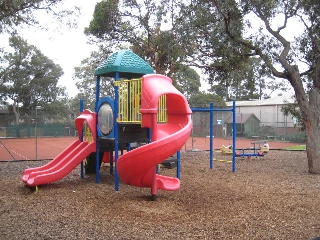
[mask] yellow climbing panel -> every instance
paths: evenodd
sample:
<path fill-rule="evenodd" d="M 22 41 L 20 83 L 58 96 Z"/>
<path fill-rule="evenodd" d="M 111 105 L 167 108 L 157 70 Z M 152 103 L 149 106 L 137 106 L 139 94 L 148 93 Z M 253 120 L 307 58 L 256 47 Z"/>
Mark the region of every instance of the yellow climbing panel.
<path fill-rule="evenodd" d="M 93 139 L 93 135 L 88 125 L 87 124 L 86 120 L 84 123 L 84 141 L 86 141 L 90 143 L 94 141 Z"/>
<path fill-rule="evenodd" d="M 117 121 L 120 123 L 141 123 L 141 115 L 140 110 L 141 102 L 142 82 L 142 78 L 127 80 L 120 80 L 115 82 L 115 85 L 118 86 L 119 97 L 118 102 L 118 117 Z M 158 107 L 157 122 L 167 122 L 166 99 L 166 95 L 162 95 L 159 100 Z"/>

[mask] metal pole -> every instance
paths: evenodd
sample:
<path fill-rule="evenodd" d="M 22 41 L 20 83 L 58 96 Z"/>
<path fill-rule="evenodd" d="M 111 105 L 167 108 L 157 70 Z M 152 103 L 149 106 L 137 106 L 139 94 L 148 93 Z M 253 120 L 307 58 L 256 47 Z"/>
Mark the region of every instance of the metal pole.
<path fill-rule="evenodd" d="M 114 87 L 115 92 L 114 111 L 114 142 L 115 160 L 115 169 L 114 173 L 115 185 L 115 190 L 118 191 L 119 191 L 119 179 L 117 165 L 117 161 L 119 157 L 119 142 L 118 123 L 117 121 L 118 117 L 118 112 L 119 90 L 118 86 L 115 83 L 115 89 Z M 116 72 L 115 77 L 115 81 L 117 81 L 120 79 L 120 75 L 119 72 Z"/>
<path fill-rule="evenodd" d="M 80 168 L 81 168 L 80 175 L 83 180 L 84 176 L 84 161 L 81 161 Z M 82 113 L 84 109 L 84 100 L 82 99 L 80 99 L 80 105 L 79 109 L 80 113 Z M 83 141 L 84 130 L 82 127 L 82 130 L 81 139 L 79 140 Z"/>
<path fill-rule="evenodd" d="M 36 145 L 36 161 L 38 158 L 38 150 L 37 145 L 38 147 L 37 134 L 37 120 L 38 122 L 37 117 L 37 106 L 35 110 L 36 110 L 36 118 L 35 131 Z"/>
<path fill-rule="evenodd" d="M 181 169 L 181 162 L 180 164 L 181 156 L 180 151 L 181 150 L 177 151 L 176 156 L 177 154 L 177 164 L 176 175 L 178 179 L 180 179 Z"/>
<path fill-rule="evenodd" d="M 96 141 L 96 177 L 96 183 L 100 183 L 100 148 L 98 139 L 95 139 L 93 140 Z M 96 79 L 96 95 L 95 108 L 95 112 L 98 116 L 98 103 L 100 99 L 100 76 L 98 75 Z M 96 132 L 96 137 L 98 138 L 98 131 L 97 124 L 98 118 L 97 116 L 95 124 Z"/>
<path fill-rule="evenodd" d="M 38 131 L 37 127 L 38 119 L 37 110 L 42 108 L 40 107 L 42 106 L 36 106 L 35 111 L 36 109 L 36 120 L 35 131 L 36 145 L 36 160 L 38 160 L 38 133 L 37 129 Z"/>
<path fill-rule="evenodd" d="M 235 153 L 236 149 L 236 108 L 235 101 L 233 101 L 232 114 L 232 116 L 233 121 L 232 127 L 233 125 L 232 130 L 233 128 L 232 133 L 233 131 L 232 136 L 232 172 L 235 172 L 236 170 L 236 151 Z"/>
<path fill-rule="evenodd" d="M 210 120 L 210 129 L 209 127 L 210 133 L 209 135 L 210 139 L 210 169 L 214 168 L 213 167 L 213 111 L 212 111 L 214 108 L 213 102 L 210 102 L 210 109 L 211 111 L 209 112 Z"/>

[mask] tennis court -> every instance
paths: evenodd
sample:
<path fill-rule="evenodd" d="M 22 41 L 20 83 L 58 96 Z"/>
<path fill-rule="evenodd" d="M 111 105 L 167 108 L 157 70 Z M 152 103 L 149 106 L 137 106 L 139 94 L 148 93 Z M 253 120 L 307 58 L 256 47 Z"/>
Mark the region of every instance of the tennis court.
<path fill-rule="evenodd" d="M 0 139 L 0 161 L 23 160 L 37 160 L 52 159 L 55 157 L 74 141 L 78 138 L 74 137 L 51 137 L 49 138 L 4 138 Z M 210 139 L 208 138 L 190 137 L 186 143 L 181 150 L 183 151 L 198 150 L 210 150 Z M 223 145 L 227 146 L 232 144 L 231 138 L 213 138 L 213 145 L 214 149 L 219 149 Z M 279 149 L 290 146 L 300 145 L 296 143 L 275 141 L 270 141 L 269 144 L 270 149 Z M 237 138 L 236 143 L 236 148 L 249 148 L 254 146 L 251 143 L 256 140 L 251 139 Z"/>

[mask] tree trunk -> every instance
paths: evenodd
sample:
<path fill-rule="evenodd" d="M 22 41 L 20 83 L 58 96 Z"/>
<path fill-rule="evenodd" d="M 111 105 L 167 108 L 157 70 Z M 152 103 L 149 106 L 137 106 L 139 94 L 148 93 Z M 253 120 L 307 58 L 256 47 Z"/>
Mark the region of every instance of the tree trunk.
<path fill-rule="evenodd" d="M 309 103 L 310 111 L 306 120 L 305 119 L 306 129 L 306 143 L 307 153 L 309 172 L 313 174 L 320 174 L 320 144 L 319 146 L 320 140 L 320 88 L 315 88 L 310 92 L 309 99 Z"/>
<path fill-rule="evenodd" d="M 313 86 L 315 86 L 311 90 L 309 94 L 309 100 L 308 105 L 299 104 L 302 114 L 305 123 L 306 129 L 306 143 L 309 172 L 313 174 L 320 174 L 320 144 L 319 146 L 320 140 L 320 56 L 318 56 L 316 60 L 315 69 L 315 73 L 313 81 Z M 303 98 L 304 97 L 300 96 L 300 102 L 303 102 Z M 299 103 L 298 96 L 298 92 L 296 92 L 296 96 Z"/>
<path fill-rule="evenodd" d="M 314 83 L 314 88 L 310 91 L 309 98 L 310 114 L 306 117 L 310 121 L 306 121 L 306 132 L 307 136 L 306 141 L 309 172 L 315 174 L 320 174 L 320 116 L 320 51 L 316 59 L 315 66 L 315 72 L 313 81 Z"/>
<path fill-rule="evenodd" d="M 19 111 L 17 109 L 16 103 L 14 100 L 13 106 L 13 110 L 15 117 L 15 121 L 16 133 L 16 137 L 21 137 L 19 123 Z"/>
<path fill-rule="evenodd" d="M 320 174 L 320 148 L 319 146 L 320 140 L 320 88 L 319 79 L 316 78 L 319 77 L 320 65 L 320 58 L 319 58 L 316 65 L 317 65 L 315 72 L 314 85 L 309 94 L 309 98 L 307 97 L 303 87 L 298 68 L 297 66 L 293 66 L 290 70 L 290 81 L 295 90 L 295 94 L 301 113 L 306 129 L 306 144 L 309 173 L 316 174 Z"/>

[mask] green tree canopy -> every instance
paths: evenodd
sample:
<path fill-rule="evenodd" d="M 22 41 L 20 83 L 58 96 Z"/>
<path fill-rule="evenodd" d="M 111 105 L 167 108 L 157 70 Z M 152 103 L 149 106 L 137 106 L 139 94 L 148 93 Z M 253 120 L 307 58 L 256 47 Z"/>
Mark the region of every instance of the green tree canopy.
<path fill-rule="evenodd" d="M 189 100 L 191 96 L 192 96 L 199 93 L 199 89 L 201 86 L 200 77 L 198 73 L 193 69 L 189 67 L 183 66 L 182 66 L 173 74 L 172 78 L 175 86 L 179 91 L 183 93 L 185 97 Z"/>
<path fill-rule="evenodd" d="M 198 93 L 196 94 L 191 96 L 190 100 L 189 98 L 189 103 L 190 107 L 197 108 L 208 108 L 211 102 L 213 103 L 215 108 L 222 108 L 226 107 L 226 104 L 224 100 L 219 96 L 214 94 L 208 93 Z"/>
<path fill-rule="evenodd" d="M 94 110 L 96 86 L 96 77 L 94 76 L 94 72 L 96 68 L 104 59 L 104 54 L 96 52 L 91 52 L 91 55 L 87 58 L 82 60 L 80 66 L 75 67 L 75 71 L 72 78 L 76 81 L 76 85 L 80 93 L 75 97 L 76 101 L 83 99 L 87 108 Z M 100 84 L 100 92 L 101 96 L 105 96 L 114 97 L 114 78 L 101 77 Z"/>
<path fill-rule="evenodd" d="M 181 66 L 195 66 L 204 70 L 211 84 L 219 82 L 219 89 L 212 88 L 218 94 L 228 100 L 237 98 L 242 99 L 256 99 L 267 96 L 259 90 L 274 84 L 274 81 L 269 81 L 271 72 L 266 70 L 262 71 L 260 66 L 251 61 L 246 52 L 247 48 L 241 48 L 232 42 L 229 37 L 224 35 L 223 22 L 215 19 L 215 27 L 208 27 L 207 20 L 212 17 L 212 13 L 205 6 L 210 7 L 210 3 L 202 2 L 200 6 L 191 4 L 192 8 L 188 5 L 184 5 L 184 1 L 156 1 L 152 0 L 143 2 L 106 0 L 97 3 L 90 23 L 85 32 L 92 42 L 99 43 L 104 52 L 116 47 L 129 47 L 137 54 L 146 60 L 159 73 L 171 77 L 176 80 L 173 76 Z M 257 76 L 264 79 L 264 84 L 253 84 L 253 78 Z M 232 29 L 241 36 L 242 24 Z M 211 47 L 215 43 L 214 49 Z M 174 83 L 177 87 L 179 83 Z"/>
<path fill-rule="evenodd" d="M 182 45 L 175 33 L 173 28 L 169 30 L 165 29 L 174 11 L 173 5 L 169 0 L 163 1 L 150 0 L 141 2 L 133 1 L 121 1 L 108 0 L 97 3 L 95 8 L 92 20 L 89 25 L 85 30 L 85 34 L 89 37 L 92 42 L 99 43 L 104 52 L 116 48 L 129 47 L 137 54 L 143 58 L 155 69 L 156 73 L 164 74 L 170 77 L 176 71 L 176 67 L 182 64 L 187 51 L 186 46 Z"/>
<path fill-rule="evenodd" d="M 19 122 L 20 112 L 22 111 L 23 115 L 28 115 L 33 108 L 34 110 L 36 106 L 44 106 L 46 103 L 58 100 L 61 97 L 65 96 L 65 89 L 58 86 L 58 79 L 62 76 L 63 72 L 60 66 L 56 64 L 47 57 L 42 54 L 41 51 L 34 46 L 29 44 L 19 36 L 12 36 L 9 43 L 12 51 L 4 52 L 0 59 L 1 59 L 0 75 L 1 82 L 0 87 L 0 97 L 2 101 L 12 103 L 12 108 L 16 118 L 16 123 L 18 126 Z"/>
<path fill-rule="evenodd" d="M 270 70 L 262 65 L 260 59 L 254 58 L 250 51 L 244 46 L 239 45 L 234 42 L 232 37 L 225 34 L 226 29 L 224 22 L 215 6 L 214 1 L 194 1 L 190 4 L 181 0 L 179 16 L 175 20 L 175 25 L 176 31 L 182 41 L 183 45 L 193 47 L 187 53 L 186 64 L 190 66 L 195 66 L 202 70 L 207 78 L 208 83 L 212 85 L 212 91 L 222 97 L 227 101 L 232 100 L 246 100 L 264 98 L 270 97 L 271 89 L 268 93 L 264 90 L 271 88 L 279 88 L 278 83 L 274 81 Z M 242 18 L 242 14 L 237 7 L 236 1 L 225 1 L 225 7 L 229 9 L 229 15 L 232 16 L 232 25 L 229 29 L 235 36 L 241 37 L 247 33 L 243 31 L 245 24 Z M 260 84 L 254 83 L 258 79 L 265 79 Z"/>

